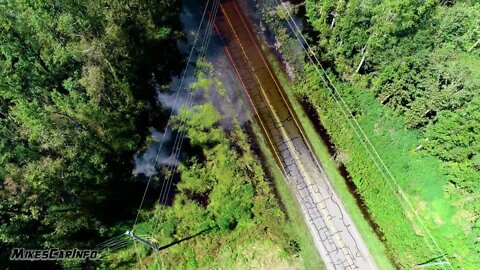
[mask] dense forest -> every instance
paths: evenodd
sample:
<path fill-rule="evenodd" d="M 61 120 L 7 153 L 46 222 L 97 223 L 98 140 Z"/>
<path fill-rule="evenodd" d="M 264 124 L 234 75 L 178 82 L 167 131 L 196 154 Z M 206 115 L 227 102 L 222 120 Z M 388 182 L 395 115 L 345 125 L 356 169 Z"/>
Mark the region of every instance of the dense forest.
<path fill-rule="evenodd" d="M 480 251 L 480 206 L 478 198 L 480 194 L 480 113 L 480 6 L 477 1 L 324 1 L 308 0 L 298 5 L 285 4 L 281 7 L 277 1 L 257 1 L 263 12 L 263 18 L 276 37 L 277 45 L 292 75 L 295 93 L 315 107 L 320 121 L 330 135 L 338 156 L 342 157 L 338 162 L 345 165 L 368 210 L 381 230 L 377 233 L 389 250 L 391 258 L 398 267 L 409 269 L 414 265 L 442 256 L 414 214 L 419 214 L 454 268 L 476 269 L 480 263 L 478 255 Z M 415 211 L 409 210 L 404 200 L 388 184 L 391 178 L 383 171 L 378 169 L 352 128 L 339 105 L 330 94 L 331 86 L 326 86 L 319 72 L 319 66 L 307 57 L 308 53 L 314 53 L 336 87 L 335 92 L 341 96 L 400 186 L 413 204 Z M 285 10 L 295 13 L 299 20 L 303 19 L 303 33 L 311 47 L 307 53 L 300 45 L 290 28 L 292 24 Z"/>
<path fill-rule="evenodd" d="M 0 2 L 0 212 L 1 269 L 5 268 L 11 247 L 40 248 L 93 247 L 115 222 L 132 217 L 145 184 L 132 176 L 132 156 L 143 144 L 148 133 L 148 126 L 161 126 L 164 122 L 160 108 L 156 105 L 153 79 L 160 84 L 168 83 L 172 74 L 177 72 L 181 57 L 175 43 L 181 36 L 178 15 L 180 11 L 180 1 L 153 1 L 145 0 L 123 1 L 54 1 L 8 0 Z"/>

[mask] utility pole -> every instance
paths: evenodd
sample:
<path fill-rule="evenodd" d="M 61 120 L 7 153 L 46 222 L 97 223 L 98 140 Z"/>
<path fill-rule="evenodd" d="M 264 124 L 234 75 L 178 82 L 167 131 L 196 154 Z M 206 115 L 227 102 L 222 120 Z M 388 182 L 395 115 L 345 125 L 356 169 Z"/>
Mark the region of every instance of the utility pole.
<path fill-rule="evenodd" d="M 155 250 L 158 251 L 160 250 L 158 246 L 149 242 L 146 240 L 134 234 L 133 231 L 126 231 L 125 234 L 126 235 L 130 237 L 134 240 Z"/>

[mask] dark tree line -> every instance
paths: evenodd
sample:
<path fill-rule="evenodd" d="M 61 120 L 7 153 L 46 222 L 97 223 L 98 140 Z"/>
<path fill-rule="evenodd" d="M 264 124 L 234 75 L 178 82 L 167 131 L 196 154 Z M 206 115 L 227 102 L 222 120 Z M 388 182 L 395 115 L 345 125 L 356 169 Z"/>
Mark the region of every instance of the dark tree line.
<path fill-rule="evenodd" d="M 132 177 L 132 154 L 143 145 L 150 125 L 162 125 L 161 108 L 156 107 L 154 83 L 165 84 L 178 68 L 180 56 L 174 42 L 181 37 L 178 19 L 179 1 L 156 1 L 144 0 L 122 1 L 76 1 L 8 0 L 0 2 L 0 226 L 2 259 L 9 255 L 9 247 L 19 246 L 28 248 L 90 246 L 117 220 L 131 216 L 142 184 Z"/>

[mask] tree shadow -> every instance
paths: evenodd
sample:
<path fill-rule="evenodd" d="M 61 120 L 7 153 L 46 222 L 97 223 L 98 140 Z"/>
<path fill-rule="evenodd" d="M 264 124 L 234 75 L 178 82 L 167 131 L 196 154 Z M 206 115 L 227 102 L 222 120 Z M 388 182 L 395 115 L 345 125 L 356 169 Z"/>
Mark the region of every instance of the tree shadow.
<path fill-rule="evenodd" d="M 191 239 L 201 235 L 205 234 L 210 231 L 214 229 L 218 228 L 218 226 L 214 226 L 203 230 L 193 235 L 177 240 L 170 243 L 169 244 L 157 247 L 157 251 L 161 251 L 183 242 Z"/>

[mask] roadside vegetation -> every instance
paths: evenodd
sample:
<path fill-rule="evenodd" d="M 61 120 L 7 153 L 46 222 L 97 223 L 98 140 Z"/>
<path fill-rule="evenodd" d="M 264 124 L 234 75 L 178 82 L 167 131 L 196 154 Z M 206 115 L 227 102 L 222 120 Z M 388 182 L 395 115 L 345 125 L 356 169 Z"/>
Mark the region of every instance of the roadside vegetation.
<path fill-rule="evenodd" d="M 176 193 L 171 206 L 161 207 L 144 213 L 146 222 L 140 225 L 138 233 L 146 233 L 158 239 L 160 247 L 205 231 L 204 233 L 157 253 L 145 253 L 138 262 L 127 265 L 125 269 L 147 267 L 153 264 L 159 264 L 164 269 L 186 269 L 207 268 L 248 269 L 252 267 L 257 268 L 262 264 L 285 265 L 293 264 L 294 242 L 289 243 L 289 237 L 284 233 L 285 217 L 279 207 L 260 165 L 251 151 L 245 134 L 237 124 L 231 132 L 226 132 L 222 126 L 218 124 L 222 117 L 213 106 L 207 103 L 182 112 L 177 118 L 184 117 L 186 121 L 182 128 L 187 132 L 188 142 L 192 148 L 197 150 L 195 155 L 191 155 L 178 169 L 180 179 L 176 187 Z M 136 257 L 121 250 L 119 259 L 113 254 L 109 263 L 114 267 L 123 265 L 122 260 Z M 136 252 L 135 248 L 131 247 L 130 252 Z"/>
<path fill-rule="evenodd" d="M 474 269 L 479 265 L 479 205 L 476 199 L 479 195 L 480 167 L 477 163 L 480 131 L 479 127 L 480 53 L 480 6 L 474 1 L 429 1 L 417 2 L 387 1 L 380 3 L 373 1 L 338 2 L 338 1 L 308 1 L 302 6 L 286 6 L 290 10 L 306 16 L 304 32 L 340 94 L 398 182 L 455 268 Z M 306 61 L 304 53 L 292 59 L 291 55 L 283 57 L 290 68 L 294 67 L 294 92 L 313 106 L 336 148 L 337 161 L 346 167 L 368 210 L 381 231 L 381 236 L 391 258 L 398 267 L 410 269 L 416 264 L 426 262 L 440 255 L 411 211 L 397 198 L 397 194 L 372 161 L 312 65 Z M 278 33 L 279 49 L 282 53 L 301 50 L 292 40 L 286 21 L 287 17 L 282 7 L 275 9 L 263 8 L 265 20 L 273 32 Z M 276 4 L 272 1 L 265 1 L 271 7 Z"/>
<path fill-rule="evenodd" d="M 262 168 L 259 157 L 252 150 L 251 146 L 256 144 L 247 135 L 237 121 L 234 115 L 222 115 L 209 102 L 189 109 L 184 109 L 173 119 L 176 131 L 185 131 L 188 151 L 188 157 L 178 168 L 179 181 L 175 186 L 175 193 L 172 204 L 143 212 L 143 222 L 136 231 L 140 234 L 145 233 L 157 239 L 156 245 L 163 246 L 191 237 L 160 252 L 153 252 L 142 246 L 119 251 L 109 255 L 104 265 L 118 269 L 154 269 L 158 267 L 162 269 L 258 269 L 266 267 L 273 269 L 308 269 L 306 266 L 313 262 L 312 254 L 304 253 L 305 239 L 309 232 L 291 228 L 297 225 L 287 221 L 287 217 L 280 207 L 279 200 L 275 195 L 274 186 Z M 199 75 L 200 80 L 192 86 L 198 89 L 210 89 L 212 86 L 223 93 L 221 83 L 209 77 L 207 71 L 207 76 Z M 234 128 L 226 128 L 219 123 L 230 117 Z"/>

